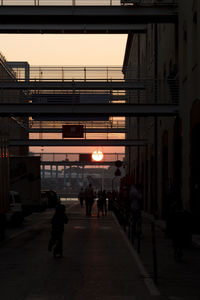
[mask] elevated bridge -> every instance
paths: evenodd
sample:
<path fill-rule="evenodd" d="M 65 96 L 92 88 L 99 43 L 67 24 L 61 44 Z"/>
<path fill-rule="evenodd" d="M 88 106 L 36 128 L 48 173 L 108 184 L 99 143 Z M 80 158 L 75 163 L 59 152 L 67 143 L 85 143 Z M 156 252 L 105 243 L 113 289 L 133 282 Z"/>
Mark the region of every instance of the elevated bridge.
<path fill-rule="evenodd" d="M 44 146 L 59 146 L 63 147 L 70 146 L 76 147 L 76 146 L 80 147 L 89 146 L 125 146 L 147 146 L 147 141 L 145 140 L 140 140 L 114 139 L 63 139 L 30 139 L 24 140 L 22 139 L 18 140 L 14 139 L 8 141 L 8 146 L 29 146 L 33 147 Z"/>
<path fill-rule="evenodd" d="M 84 116 L 88 116 L 88 117 L 93 115 L 98 116 L 138 116 L 142 117 L 155 116 L 174 116 L 178 115 L 179 111 L 179 106 L 175 104 L 55 104 L 47 104 L 43 103 L 38 104 L 28 103 L 0 103 L 0 117 L 21 116 L 44 116 L 51 117 L 49 116 L 65 117 L 70 116 L 68 117 L 77 116 L 77 117 Z"/>
<path fill-rule="evenodd" d="M 176 5 L 168 3 L 167 5 L 121 5 L 121 1 L 76 1 L 16 1 L 2 0 L 0 10 L 0 33 L 54 33 L 113 33 L 128 33 L 133 32 L 138 33 L 142 33 L 146 32 L 146 24 L 151 23 L 176 23 L 178 19 L 177 9 Z M 114 6 L 110 6 L 113 2 Z"/>
<path fill-rule="evenodd" d="M 86 133 L 124 133 L 126 132 L 126 128 L 108 128 L 104 127 L 106 128 L 85 128 L 84 131 Z M 42 128 L 36 127 L 38 128 L 29 128 L 29 133 L 62 133 L 62 128 Z"/>

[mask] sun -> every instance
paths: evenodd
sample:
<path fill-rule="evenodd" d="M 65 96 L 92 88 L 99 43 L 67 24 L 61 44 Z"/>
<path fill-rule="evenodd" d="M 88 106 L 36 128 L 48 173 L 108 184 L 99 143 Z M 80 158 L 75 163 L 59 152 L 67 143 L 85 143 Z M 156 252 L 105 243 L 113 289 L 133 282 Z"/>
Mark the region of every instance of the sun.
<path fill-rule="evenodd" d="M 101 161 L 102 160 L 104 156 L 102 152 L 103 151 L 98 150 L 94 150 L 96 151 L 93 151 L 92 155 L 92 159 L 95 161 Z"/>

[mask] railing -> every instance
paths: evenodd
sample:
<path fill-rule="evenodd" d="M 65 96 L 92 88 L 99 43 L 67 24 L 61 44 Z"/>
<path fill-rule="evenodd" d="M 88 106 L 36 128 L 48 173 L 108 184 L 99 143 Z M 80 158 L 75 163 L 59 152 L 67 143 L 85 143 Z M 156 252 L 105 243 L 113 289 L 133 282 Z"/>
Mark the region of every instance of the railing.
<path fill-rule="evenodd" d="M 155 79 L 142 77 L 138 79 L 136 75 L 136 67 L 128 68 L 125 73 L 125 79 L 121 66 L 47 66 L 30 66 L 29 81 L 25 76 L 25 70 L 21 68 L 12 68 L 16 79 L 20 82 L 34 82 L 34 90 L 29 92 L 30 95 L 31 93 L 38 94 L 51 94 L 52 96 L 58 94 L 64 94 L 68 95 L 68 102 L 71 93 L 75 98 L 78 94 L 98 94 L 99 91 L 86 91 L 84 92 L 76 91 L 72 84 L 72 90 L 64 91 L 55 90 L 53 84 L 51 92 L 47 91 L 39 91 L 39 86 L 37 89 L 37 83 L 44 82 L 68 82 L 73 83 L 84 82 L 105 82 L 105 91 L 100 92 L 106 94 L 110 93 L 111 97 L 110 96 L 111 101 L 114 101 L 114 97 L 112 100 L 112 95 L 123 95 L 124 99 L 117 99 L 120 101 L 125 99 L 129 103 L 154 103 L 156 98 L 158 99 L 158 103 L 179 103 L 179 79 L 173 74 L 169 74 L 168 78 L 161 78 Z M 134 84 L 145 88 L 130 91 L 130 92 L 124 90 L 119 93 L 118 91 L 112 91 L 112 82 L 124 82 L 135 85 Z M 12 81 L 12 78 L 5 77 L 1 77 L 2 82 Z M 109 91 L 107 82 L 110 85 Z M 6 93 L 4 93 L 4 97 L 6 97 Z M 59 102 L 58 99 L 54 101 Z"/>
<path fill-rule="evenodd" d="M 179 0 L 121 0 L 121 5 L 127 5 L 144 6 L 159 6 L 174 5 L 176 6 L 178 4 Z"/>
<path fill-rule="evenodd" d="M 28 155 L 33 156 L 39 156 L 41 157 L 41 161 L 50 162 L 63 162 L 63 163 L 68 161 L 75 162 L 79 161 L 79 157 L 81 153 L 43 153 L 39 152 L 41 153 L 31 153 Z M 104 153 L 104 157 L 102 161 L 115 161 L 119 160 L 123 161 L 125 154 L 123 153 Z"/>
<path fill-rule="evenodd" d="M 18 0 L 20 1 L 14 0 L 1 0 L 1 5 L 8 6 L 13 6 L 11 5 L 20 6 L 24 6 L 22 5 L 29 6 L 119 6 L 121 5 L 121 1 L 119 0 Z"/>
<path fill-rule="evenodd" d="M 79 80 L 83 80 L 85 81 L 90 80 L 94 80 L 98 77 L 98 80 L 112 80 L 125 78 L 124 77 L 121 66 L 30 66 L 29 71 L 29 79 L 33 81 L 60 80 L 58 81 Z M 25 80 L 25 70 L 18 68 L 13 68 L 15 75 L 18 80 Z"/>
<path fill-rule="evenodd" d="M 61 128 L 63 123 L 66 124 L 68 124 L 85 125 L 87 129 L 88 128 L 94 129 L 97 128 L 125 128 L 125 120 L 118 120 L 100 121 L 68 121 L 70 122 L 64 121 L 43 121 L 41 125 L 41 121 L 39 121 L 29 120 L 29 128 Z"/>
<path fill-rule="evenodd" d="M 3 6 L 113 6 L 128 5 L 143 6 L 160 5 L 158 6 L 165 5 L 176 5 L 178 1 L 176 0 L 18 0 L 0 0 L 0 4 Z"/>
<path fill-rule="evenodd" d="M 133 214 L 130 209 L 130 208 L 125 206 L 125 205 L 120 204 L 116 199 L 112 199 L 109 204 L 109 208 L 114 212 L 118 220 L 124 231 L 127 235 L 134 248 L 137 250 L 138 254 L 142 253 L 141 252 L 141 243 L 143 219 L 143 213 L 139 211 L 139 214 Z M 154 282 L 156 285 L 158 282 L 158 276 L 157 259 L 156 238 L 156 226 L 154 218 L 149 222 L 148 220 L 148 230 L 150 230 L 149 237 L 151 237 L 152 245 L 152 263 L 153 267 L 152 274 Z"/>
<path fill-rule="evenodd" d="M 130 240 L 134 246 L 136 246 L 138 254 L 139 252 L 140 254 L 141 230 L 141 216 L 136 219 L 136 216 L 133 216 L 133 214 L 128 207 L 119 203 L 120 202 L 115 200 L 110 203 L 111 210 L 112 209 L 116 216 L 119 222 L 123 229 L 127 234 Z"/>

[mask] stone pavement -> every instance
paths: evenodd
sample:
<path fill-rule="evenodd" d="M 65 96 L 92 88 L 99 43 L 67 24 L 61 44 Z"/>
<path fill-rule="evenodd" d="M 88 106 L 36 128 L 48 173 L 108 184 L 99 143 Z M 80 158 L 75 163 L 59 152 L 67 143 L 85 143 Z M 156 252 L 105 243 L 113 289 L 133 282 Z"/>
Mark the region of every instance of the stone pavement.
<path fill-rule="evenodd" d="M 54 259 L 47 249 L 48 242 L 50 235 L 50 220 L 52 215 L 50 212 L 42 214 L 37 223 L 36 220 L 30 230 L 24 231 L 15 238 L 9 239 L 4 243 L 0 245 L 0 299 L 3 300 L 76 300 L 99 300 L 149 300 L 154 299 L 158 300 L 167 298 L 161 296 L 138 259 L 137 255 L 128 242 L 126 237 L 117 223 L 112 213 L 105 217 L 96 218 L 96 211 L 93 211 L 95 215 L 90 218 L 86 218 L 84 211 L 80 209 L 79 205 L 75 205 L 68 209 L 69 223 L 65 226 L 64 243 L 64 257 L 60 259 Z"/>

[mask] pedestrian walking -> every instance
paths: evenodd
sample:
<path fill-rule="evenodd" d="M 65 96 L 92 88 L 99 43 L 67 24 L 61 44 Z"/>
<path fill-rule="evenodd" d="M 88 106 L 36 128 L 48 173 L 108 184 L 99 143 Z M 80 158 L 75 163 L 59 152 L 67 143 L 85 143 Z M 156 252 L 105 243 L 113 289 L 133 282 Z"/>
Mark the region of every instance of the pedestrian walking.
<path fill-rule="evenodd" d="M 185 210 L 182 210 L 178 205 L 176 201 L 171 208 L 167 219 L 168 227 L 167 225 L 168 236 L 171 237 L 174 254 L 174 260 L 178 262 L 182 261 L 183 255 L 183 250 L 186 246 L 190 246 L 191 244 L 191 220 L 190 213 Z"/>
<path fill-rule="evenodd" d="M 99 191 L 98 193 L 97 208 L 98 212 L 97 213 L 97 217 L 101 216 L 100 215 L 100 211 L 101 212 L 103 217 L 103 198 L 102 191 Z"/>
<path fill-rule="evenodd" d="M 140 193 L 138 191 L 133 184 L 130 187 L 129 196 L 130 210 L 131 210 L 133 226 L 133 240 L 136 236 L 136 234 L 140 234 L 141 230 L 141 205 L 142 197 Z"/>
<path fill-rule="evenodd" d="M 81 189 L 78 196 L 80 203 L 81 209 L 83 207 L 84 197 L 84 193 L 85 195 L 83 188 L 81 188 Z"/>
<path fill-rule="evenodd" d="M 92 214 L 92 208 L 94 201 L 94 192 L 92 186 L 92 184 L 88 184 L 90 185 L 85 189 L 85 196 L 86 212 L 86 216 L 89 216 L 89 218 Z"/>
<path fill-rule="evenodd" d="M 68 218 L 65 212 L 65 207 L 63 204 L 59 204 L 56 208 L 56 210 L 53 217 L 51 221 L 52 226 L 51 237 L 49 241 L 48 248 L 49 251 L 52 251 L 53 248 L 53 255 L 55 258 L 58 257 L 62 257 L 63 255 L 63 242 L 64 224 L 68 224 Z"/>
<path fill-rule="evenodd" d="M 107 200 L 107 195 L 105 190 L 104 189 L 102 193 L 102 197 L 103 211 L 103 215 L 105 215 L 106 217 L 107 213 L 107 202 L 106 198 Z"/>

